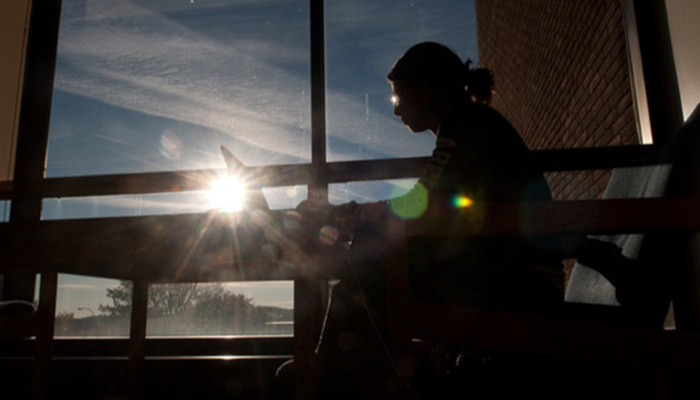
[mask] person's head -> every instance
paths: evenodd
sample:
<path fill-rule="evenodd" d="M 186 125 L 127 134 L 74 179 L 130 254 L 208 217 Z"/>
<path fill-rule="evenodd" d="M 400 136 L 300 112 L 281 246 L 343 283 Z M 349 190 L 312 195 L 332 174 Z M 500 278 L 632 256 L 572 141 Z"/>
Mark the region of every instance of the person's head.
<path fill-rule="evenodd" d="M 445 113 L 457 103 L 465 100 L 489 103 L 493 84 L 492 73 L 486 69 L 470 69 L 470 61 L 463 63 L 459 56 L 445 46 L 434 42 L 424 42 L 413 46 L 396 62 L 388 76 L 394 92 L 395 115 L 400 117 L 406 126 L 415 133 L 429 129 L 435 131 Z"/>

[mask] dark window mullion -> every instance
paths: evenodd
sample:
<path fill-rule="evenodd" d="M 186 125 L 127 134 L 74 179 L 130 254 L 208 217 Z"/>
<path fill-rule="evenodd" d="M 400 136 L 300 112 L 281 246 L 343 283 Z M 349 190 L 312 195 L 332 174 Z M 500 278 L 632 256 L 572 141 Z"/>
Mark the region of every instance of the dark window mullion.
<path fill-rule="evenodd" d="M 325 48 L 324 25 L 324 0 L 310 0 L 310 21 L 311 91 L 311 131 L 312 153 L 311 157 L 313 176 L 309 190 L 310 196 L 315 197 L 323 196 L 327 191 L 328 180 L 326 174 L 326 134 L 325 91 Z"/>
<path fill-rule="evenodd" d="M 40 1 L 35 0 L 32 5 L 28 33 L 21 107 L 19 122 L 12 195 L 11 199 L 10 222 L 19 223 L 39 221 L 41 212 L 41 194 L 48 143 L 48 135 L 53 84 L 61 6 L 61 0 Z M 12 276 L 5 279 L 3 297 L 11 299 L 33 300 L 34 284 L 34 273 L 24 276 Z"/>
<path fill-rule="evenodd" d="M 312 143 L 311 168 L 311 180 L 308 191 L 310 199 L 328 200 L 328 184 L 326 152 L 325 84 L 325 50 L 324 27 L 324 0 L 310 0 L 311 113 L 311 139 Z M 315 398 L 315 388 L 308 383 L 316 382 L 312 360 L 317 338 L 320 331 L 323 312 L 323 283 L 317 279 L 300 277 L 294 281 L 294 352 L 297 387 L 295 398 Z"/>

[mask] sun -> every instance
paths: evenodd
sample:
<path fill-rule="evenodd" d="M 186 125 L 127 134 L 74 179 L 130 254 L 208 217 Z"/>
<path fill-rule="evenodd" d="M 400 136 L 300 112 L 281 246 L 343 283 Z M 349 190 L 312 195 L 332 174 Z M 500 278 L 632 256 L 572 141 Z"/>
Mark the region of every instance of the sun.
<path fill-rule="evenodd" d="M 223 211 L 242 211 L 245 202 L 246 192 L 244 181 L 234 177 L 225 177 L 213 181 L 207 193 L 208 202 L 210 207 Z"/>

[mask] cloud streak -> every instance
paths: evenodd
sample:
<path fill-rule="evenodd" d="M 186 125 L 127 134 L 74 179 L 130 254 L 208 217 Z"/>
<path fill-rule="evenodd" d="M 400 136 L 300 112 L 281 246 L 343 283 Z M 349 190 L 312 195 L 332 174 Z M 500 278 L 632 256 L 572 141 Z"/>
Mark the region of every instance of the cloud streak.
<path fill-rule="evenodd" d="M 248 144 L 270 146 L 272 151 L 299 157 L 298 149 L 275 145 L 284 142 L 276 138 L 281 134 L 308 131 L 308 82 L 305 78 L 267 62 L 262 62 L 253 54 L 241 49 L 249 49 L 259 44 L 253 39 L 237 40 L 235 46 L 197 31 L 164 15 L 137 6 L 127 2 L 120 2 L 114 16 L 85 12 L 85 18 L 80 19 L 76 10 L 67 13 L 73 17 L 63 22 L 59 50 L 61 64 L 56 81 L 57 89 L 91 98 L 120 107 L 156 116 L 188 122 L 225 132 Z M 288 49 L 275 50 L 275 43 L 266 43 L 266 52 L 283 54 L 286 61 L 301 68 L 306 60 L 292 58 Z M 293 23 L 292 29 L 299 34 L 304 31 L 301 23 Z M 230 22 L 233 27 L 238 24 L 234 17 Z"/>
<path fill-rule="evenodd" d="M 190 123 L 219 131 L 250 146 L 303 161 L 310 158 L 310 124 L 308 10 L 304 2 L 282 1 L 217 1 L 193 8 L 188 2 L 86 0 L 82 2 L 65 2 L 59 45 L 59 65 L 56 81 L 57 89 L 146 114 Z M 389 93 L 383 77 L 398 53 L 410 44 L 439 37 L 451 23 L 436 24 L 450 2 L 416 2 L 410 7 L 403 2 L 385 2 L 363 1 L 358 8 L 356 2 L 338 2 L 328 6 L 328 48 L 329 66 L 354 65 L 350 60 L 357 59 L 377 77 L 369 85 L 375 93 Z M 327 97 L 333 125 L 330 135 L 338 135 L 355 146 L 332 148 L 331 157 L 339 160 L 359 157 L 357 149 L 371 148 L 388 157 L 424 155 L 431 142 L 406 135 L 387 107 L 383 112 L 369 108 L 363 98 L 358 98 L 342 87 L 329 87 Z M 357 80 L 358 72 L 328 68 L 329 80 L 347 77 L 348 86 Z M 400 29 L 416 20 L 416 14 L 427 20 L 409 29 Z M 242 154 L 244 162 L 255 164 L 266 161 L 251 159 L 252 154 Z M 200 168 L 211 167 L 218 159 L 209 157 Z M 346 43 L 354 43 L 355 49 L 347 48 Z"/>

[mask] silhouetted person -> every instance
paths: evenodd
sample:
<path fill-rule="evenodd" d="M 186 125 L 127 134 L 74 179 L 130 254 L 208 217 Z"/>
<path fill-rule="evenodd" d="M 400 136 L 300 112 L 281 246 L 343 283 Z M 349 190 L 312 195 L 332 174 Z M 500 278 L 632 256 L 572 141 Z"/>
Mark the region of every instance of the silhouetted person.
<path fill-rule="evenodd" d="M 333 290 L 317 352 L 317 359 L 322 398 L 390 398 L 397 393 L 405 393 L 385 350 L 383 341 L 386 330 L 386 272 L 384 267 L 396 240 L 387 230 L 395 220 L 421 218 L 429 225 L 432 217 L 452 213 L 456 216 L 470 211 L 470 205 L 484 203 L 552 200 L 550 191 L 542 173 L 533 163 L 528 150 L 517 132 L 503 116 L 489 106 L 493 84 L 492 74 L 487 69 L 472 69 L 447 47 L 427 41 L 413 46 L 395 64 L 388 76 L 393 92 L 394 113 L 411 132 L 430 131 L 436 139 L 436 146 L 416 185 L 406 195 L 386 201 L 363 204 L 353 202 L 335 207 L 305 202 L 298 208 L 309 219 L 320 209 L 331 215 L 332 223 L 351 232 L 353 237 L 350 262 L 340 273 L 340 280 Z M 546 312 L 562 302 L 563 275 L 556 240 L 524 234 L 508 236 L 414 238 L 409 243 L 412 294 L 428 302 L 459 303 L 529 312 Z"/>

